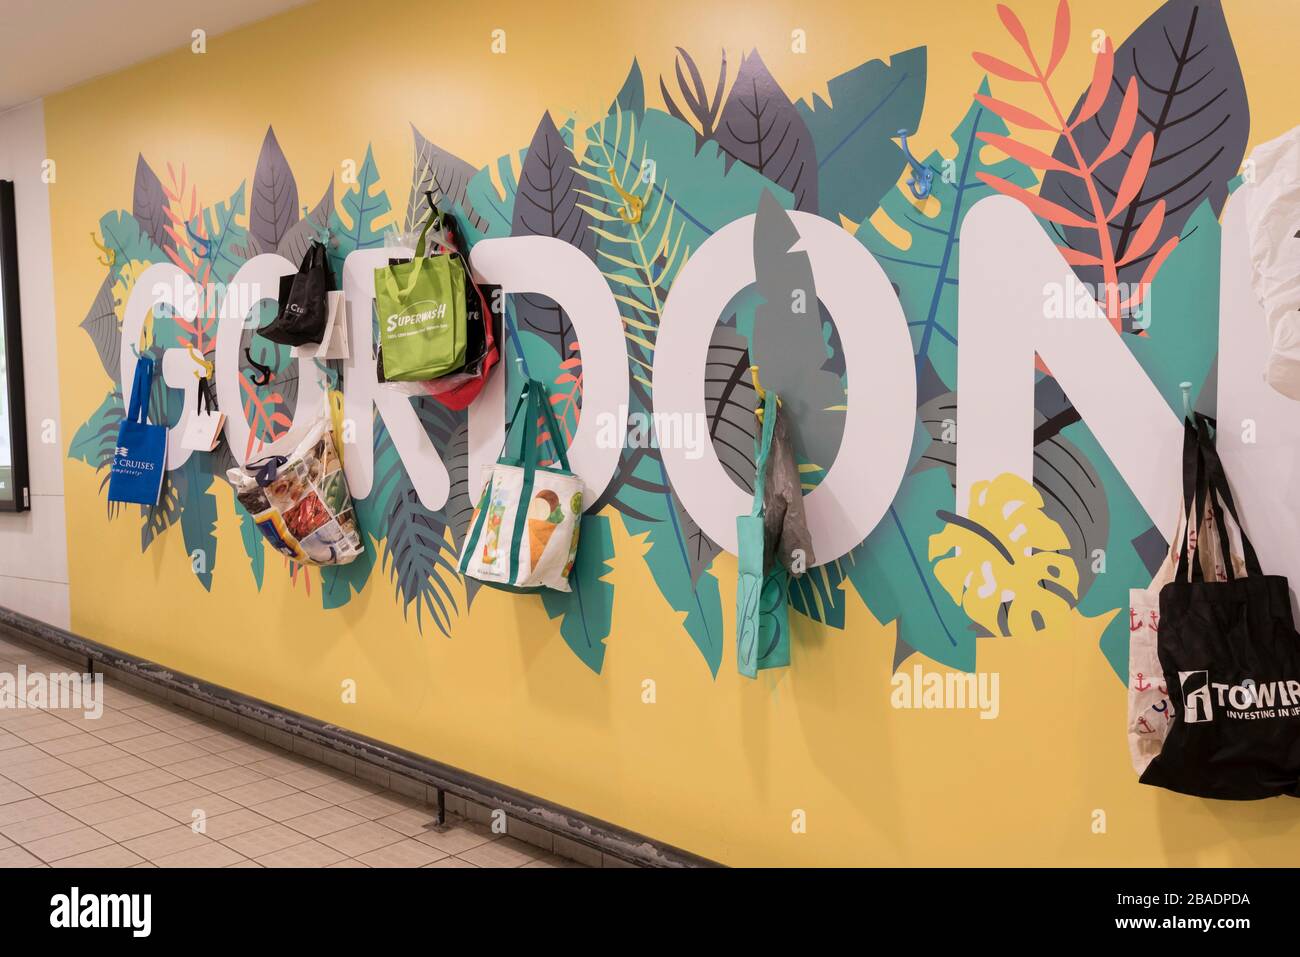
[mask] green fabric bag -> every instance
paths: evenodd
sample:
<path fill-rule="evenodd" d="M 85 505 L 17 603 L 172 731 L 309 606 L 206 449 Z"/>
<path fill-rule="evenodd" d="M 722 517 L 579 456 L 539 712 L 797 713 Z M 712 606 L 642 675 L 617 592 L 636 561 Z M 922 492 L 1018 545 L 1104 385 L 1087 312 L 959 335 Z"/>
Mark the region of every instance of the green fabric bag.
<path fill-rule="evenodd" d="M 756 477 L 751 514 L 737 517 L 738 549 L 737 632 L 737 666 L 740 674 L 753 679 L 759 670 L 788 666 L 790 661 L 788 600 L 789 573 L 782 562 L 774 562 L 770 571 L 764 572 L 764 529 L 763 506 L 767 467 L 777 415 L 777 395 L 768 389 L 765 401 L 762 432 L 756 455 Z"/>
<path fill-rule="evenodd" d="M 428 229 L 441 217 L 435 210 L 423 227 L 412 261 L 375 269 L 375 295 L 380 334 L 384 378 L 390 381 L 421 381 L 435 379 L 462 368 L 465 361 L 466 341 L 465 274 L 459 258 L 446 254 L 425 256 Z"/>

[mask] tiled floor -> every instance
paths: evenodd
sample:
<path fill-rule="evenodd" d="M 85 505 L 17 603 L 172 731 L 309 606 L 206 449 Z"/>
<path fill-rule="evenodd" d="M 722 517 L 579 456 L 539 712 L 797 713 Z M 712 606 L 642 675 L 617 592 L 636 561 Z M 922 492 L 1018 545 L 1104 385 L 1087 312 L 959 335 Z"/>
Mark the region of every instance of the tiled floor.
<path fill-rule="evenodd" d="M 77 711 L 0 708 L 0 867 L 519 867 L 576 866 L 572 861 L 449 812 L 445 826 L 435 828 L 431 806 L 279 748 L 110 680 L 105 682 L 103 715 L 94 720 Z M 68 673 L 77 667 L 0 638 L 0 672 Z"/>

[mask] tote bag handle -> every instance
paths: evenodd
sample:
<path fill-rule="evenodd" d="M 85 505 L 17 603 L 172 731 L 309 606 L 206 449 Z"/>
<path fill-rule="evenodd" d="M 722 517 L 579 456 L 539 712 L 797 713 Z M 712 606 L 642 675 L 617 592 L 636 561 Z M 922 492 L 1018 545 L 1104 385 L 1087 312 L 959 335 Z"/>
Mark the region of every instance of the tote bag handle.
<path fill-rule="evenodd" d="M 146 424 L 152 383 L 153 359 L 147 356 L 140 356 L 135 368 L 130 402 L 126 421 L 142 424 Z"/>
<path fill-rule="evenodd" d="M 774 390 L 768 389 L 765 396 L 762 433 L 756 456 L 756 476 L 751 517 L 757 517 L 762 514 L 766 480 L 766 466 L 770 453 L 777 413 L 777 398 Z"/>
<path fill-rule="evenodd" d="M 537 462 L 537 419 L 544 418 L 550 438 L 550 443 L 557 455 L 557 460 L 566 471 L 571 471 L 565 447 L 558 439 L 560 433 L 558 423 L 554 416 L 546 387 L 541 381 L 530 379 L 524 384 L 508 424 L 505 437 L 498 461 L 504 464 L 524 467 L 526 479 L 535 473 Z M 511 437 L 515 434 L 515 427 L 520 415 L 526 409 L 523 437 L 517 454 L 510 454 Z"/>
<path fill-rule="evenodd" d="M 1224 556 L 1230 580 L 1233 574 L 1230 549 L 1232 542 L 1223 519 L 1222 508 L 1226 509 L 1239 530 L 1244 560 L 1248 575 L 1255 576 L 1263 574 L 1256 552 L 1246 533 L 1239 516 L 1227 478 L 1215 444 L 1210 435 L 1210 428 L 1216 424 L 1214 420 L 1197 412 L 1197 434 L 1210 497 L 1215 510 L 1216 526 L 1215 533 L 1219 538 L 1221 551 Z"/>

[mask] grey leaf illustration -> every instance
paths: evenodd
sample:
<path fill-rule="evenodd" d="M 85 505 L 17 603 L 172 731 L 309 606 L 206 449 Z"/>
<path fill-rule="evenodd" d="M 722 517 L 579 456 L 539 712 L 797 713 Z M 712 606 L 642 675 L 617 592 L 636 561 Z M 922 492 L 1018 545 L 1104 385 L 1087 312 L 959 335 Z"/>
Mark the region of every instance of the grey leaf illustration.
<path fill-rule="evenodd" d="M 467 195 L 468 186 L 477 171 L 468 163 L 426 139 L 412 123 L 414 142 L 414 159 L 411 189 L 404 224 L 405 231 L 417 230 L 427 214 L 426 190 L 434 190 L 436 201 L 445 198 L 460 208 L 476 230 L 486 231 L 489 225 L 475 210 Z"/>
<path fill-rule="evenodd" d="M 921 404 L 918 410 L 918 419 L 931 437 L 931 441 L 918 459 L 912 470 L 913 475 L 935 467 L 946 469 L 949 483 L 955 487 L 956 453 L 956 427 L 957 403 L 956 392 L 950 391 L 936 395 Z"/>
<path fill-rule="evenodd" d="M 1155 138 L 1150 170 L 1134 201 L 1109 224 L 1116 257 L 1120 259 L 1157 200 L 1166 203 L 1164 225 L 1146 253 L 1119 268 L 1119 282 L 1138 283 L 1151 258 L 1170 237 L 1179 235 L 1192 212 L 1208 197 L 1217 217 L 1227 196 L 1227 183 L 1239 170 L 1249 134 L 1249 108 L 1241 70 L 1219 0 L 1169 0 L 1131 34 L 1115 54 L 1113 83 L 1099 112 L 1075 131 L 1075 139 L 1085 160 L 1093 162 L 1107 146 L 1130 77 L 1138 79 L 1139 111 L 1129 147 L 1105 162 L 1093 173 L 1104 205 L 1112 204 L 1136 143 L 1149 131 Z M 1086 181 L 1070 173 L 1048 171 L 1039 195 L 1093 220 Z M 1095 257 L 1100 249 L 1096 230 L 1051 225 L 1058 241 Z M 1082 282 L 1097 284 L 1104 282 L 1101 266 L 1074 266 Z M 1078 165 L 1068 140 L 1060 138 L 1052 155 L 1071 166 Z M 1076 115 L 1083 101 L 1081 96 L 1070 116 Z"/>
<path fill-rule="evenodd" d="M 88 313 L 80 325 L 90 336 L 105 372 L 120 386 L 120 376 L 121 326 L 114 309 L 113 278 L 111 273 L 106 275 Z"/>
<path fill-rule="evenodd" d="M 320 229 L 328 226 L 331 214 L 334 210 L 334 183 L 332 175 L 330 181 L 320 201 L 305 218 L 298 220 L 283 236 L 274 250 L 292 263 L 301 263 L 311 243 L 317 239 Z"/>
<path fill-rule="evenodd" d="M 763 300 L 755 309 L 751 354 L 760 371 L 761 385 L 778 393 L 790 418 L 795 447 L 808 461 L 829 470 L 838 450 L 843 430 L 843 411 L 826 411 L 845 404 L 845 390 L 838 376 L 824 368 L 827 359 L 813 274 L 807 252 L 791 252 L 800 237 L 790 218 L 769 190 L 763 191 L 754 230 L 754 256 L 758 290 Z"/>
<path fill-rule="evenodd" d="M 682 533 L 686 543 L 690 565 L 690 573 L 692 585 L 698 582 L 699 578 L 709 567 L 713 560 L 721 550 L 702 530 L 682 505 L 674 492 L 672 496 L 673 506 L 677 513 Z"/>
<path fill-rule="evenodd" d="M 719 324 L 712 335 L 706 361 L 705 386 L 705 408 L 710 437 L 724 469 L 740 487 L 752 493 L 755 479 L 755 438 L 758 420 L 754 414 L 757 401 L 749 370 L 750 362 L 748 341 L 732 325 Z"/>
<path fill-rule="evenodd" d="M 167 234 L 165 228 L 168 221 L 165 213 L 168 203 L 163 187 L 159 179 L 140 154 L 136 165 L 132 212 L 144 230 L 160 249 L 175 248 L 175 243 Z"/>
<path fill-rule="evenodd" d="M 1093 552 L 1106 546 L 1110 529 L 1109 507 L 1104 487 L 1096 469 L 1078 447 L 1058 434 L 1037 445 L 1034 451 L 1034 484 L 1044 498 L 1043 513 L 1062 527 L 1069 541 L 1069 554 L 1074 559 L 1079 575 L 1078 597 L 1086 595 L 1096 576 L 1093 570 Z M 1055 592 L 1074 605 L 1075 601 L 1065 590 Z M 1044 587 L 1051 588 L 1053 583 L 1044 582 Z"/>
<path fill-rule="evenodd" d="M 738 74 L 721 112 L 716 138 L 717 142 L 728 155 L 727 170 L 736 159 L 743 162 L 793 194 L 796 208 L 815 213 L 818 209 L 818 182 L 817 157 L 811 135 L 803 118 L 754 50 L 742 59 Z"/>
<path fill-rule="evenodd" d="M 464 547 L 464 539 L 474 508 L 474 497 L 479 490 L 471 487 L 469 476 L 468 441 L 468 417 L 464 415 L 450 437 L 447 465 L 450 482 L 449 498 L 444 510 L 447 517 L 447 525 L 458 553 Z M 467 606 L 471 604 L 480 584 L 476 578 L 464 577 Z"/>
<path fill-rule="evenodd" d="M 558 238 L 578 248 L 591 259 L 595 260 L 596 234 L 590 230 L 591 217 L 579 204 L 579 191 L 586 186 L 575 170 L 577 162 L 547 113 L 543 115 L 529 147 L 521 171 L 513 212 L 512 236 L 535 235 Z M 526 294 L 515 297 L 516 321 L 520 328 L 532 331 L 550 343 L 563 360 L 571 356 L 570 343 L 576 341 L 568 316 L 556 303 L 544 296 Z"/>
<path fill-rule="evenodd" d="M 272 128 L 268 127 L 260 152 L 255 172 L 249 210 L 249 234 L 256 239 L 260 251 L 276 250 L 291 227 L 299 221 L 298 191 L 295 179 Z"/>

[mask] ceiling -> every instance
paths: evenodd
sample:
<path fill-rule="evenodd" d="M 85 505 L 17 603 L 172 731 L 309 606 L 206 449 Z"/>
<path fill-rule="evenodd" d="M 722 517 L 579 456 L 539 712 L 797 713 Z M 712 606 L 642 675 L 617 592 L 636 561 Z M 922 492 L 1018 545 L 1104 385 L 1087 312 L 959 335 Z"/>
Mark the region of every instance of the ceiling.
<path fill-rule="evenodd" d="M 209 38 L 309 1 L 305 0 L 157 0 L 0 0 L 0 112 L 24 103 L 179 48 L 189 46 L 193 29 L 203 28 Z"/>

